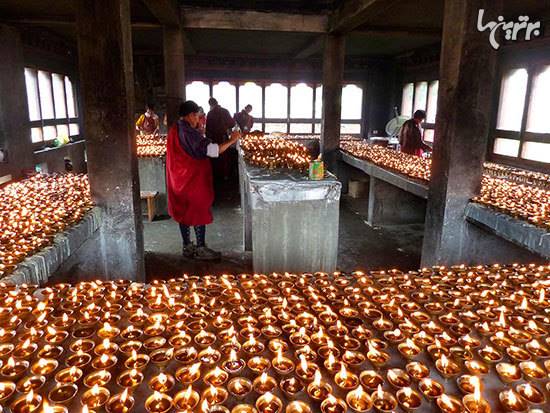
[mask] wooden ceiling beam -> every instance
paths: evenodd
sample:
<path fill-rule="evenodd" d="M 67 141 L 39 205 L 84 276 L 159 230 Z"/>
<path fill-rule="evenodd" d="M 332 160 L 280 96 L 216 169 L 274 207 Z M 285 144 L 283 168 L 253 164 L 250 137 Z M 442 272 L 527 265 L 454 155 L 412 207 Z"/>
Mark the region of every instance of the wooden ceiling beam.
<path fill-rule="evenodd" d="M 329 31 L 332 33 L 339 33 L 344 34 L 355 30 L 399 2 L 401 0 L 345 0 L 337 10 L 332 14 L 329 26 Z"/>
<path fill-rule="evenodd" d="M 297 60 L 302 59 L 306 59 L 319 52 L 323 50 L 324 42 L 324 36 L 318 36 L 312 41 L 310 41 L 304 45 L 299 49 L 295 51 L 292 57 Z"/>
<path fill-rule="evenodd" d="M 189 29 L 243 30 L 260 31 L 291 32 L 318 33 L 326 33 L 328 25 L 328 16 L 322 15 L 308 15 L 283 13 L 248 11 L 220 10 L 193 8 L 184 8 L 182 11 L 182 19 L 184 28 Z"/>
<path fill-rule="evenodd" d="M 181 17 L 180 8 L 176 0 L 143 0 L 144 4 L 160 23 L 165 26 L 180 26 L 181 21 Z"/>

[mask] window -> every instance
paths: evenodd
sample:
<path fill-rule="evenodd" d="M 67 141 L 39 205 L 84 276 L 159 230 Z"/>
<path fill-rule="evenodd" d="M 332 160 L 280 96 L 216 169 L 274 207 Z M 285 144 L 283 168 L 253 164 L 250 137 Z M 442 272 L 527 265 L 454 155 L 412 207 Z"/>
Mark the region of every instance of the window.
<path fill-rule="evenodd" d="M 412 117 L 413 99 L 415 87 L 414 89 L 414 83 L 406 83 L 403 88 L 402 99 L 401 112 L 401 116 Z"/>
<path fill-rule="evenodd" d="M 54 119 L 54 111 L 52 91 L 52 82 L 50 74 L 47 72 L 42 71 L 38 71 L 38 80 L 40 100 L 42 119 Z"/>
<path fill-rule="evenodd" d="M 49 72 L 32 68 L 24 68 L 31 136 L 31 141 L 37 145 L 54 139 L 59 136 L 79 136 L 76 95 L 73 84 L 69 77 L 63 74 Z"/>
<path fill-rule="evenodd" d="M 438 92 L 439 80 L 434 81 L 430 82 L 428 91 L 427 110 L 427 114 L 426 123 L 435 124 L 437 111 Z"/>
<path fill-rule="evenodd" d="M 361 124 L 353 123 L 343 123 L 341 124 L 340 133 L 343 134 L 360 134 L 361 132 Z"/>
<path fill-rule="evenodd" d="M 221 106 L 228 110 L 232 117 L 236 112 L 236 89 L 235 85 L 225 81 L 223 81 L 213 85 L 213 96 L 218 102 Z"/>
<path fill-rule="evenodd" d="M 523 146 L 522 153 L 522 158 L 528 160 L 546 163 L 550 163 L 550 143 L 534 142 L 525 142 Z"/>
<path fill-rule="evenodd" d="M 287 133 L 287 124 L 285 123 L 266 123 L 265 126 L 265 130 L 264 128 L 265 133 L 277 133 L 275 132 L 282 133 Z"/>
<path fill-rule="evenodd" d="M 424 81 L 420 82 L 415 84 L 414 98 L 414 103 L 413 114 L 417 110 L 426 110 L 427 102 L 428 83 Z"/>
<path fill-rule="evenodd" d="M 238 110 L 242 110 L 248 104 L 252 105 L 252 110 L 251 115 L 255 118 L 262 118 L 262 87 L 253 82 L 248 82 L 243 85 L 239 85 L 239 106 Z"/>
<path fill-rule="evenodd" d="M 356 85 L 350 84 L 342 87 L 342 97 L 341 118 L 344 120 L 360 120 L 362 116 L 363 89 Z"/>
<path fill-rule="evenodd" d="M 55 114 L 56 119 L 63 119 L 67 117 L 64 77 L 58 74 L 52 74 L 53 86 L 53 90 Z"/>
<path fill-rule="evenodd" d="M 290 123 L 290 133 L 293 134 L 311 134 L 312 132 L 312 124 L 310 123 Z"/>
<path fill-rule="evenodd" d="M 549 114 L 550 100 L 550 66 L 546 66 L 534 79 L 531 94 L 527 124 L 527 131 L 534 133 L 550 133 L 550 118 Z"/>
<path fill-rule="evenodd" d="M 426 118 L 422 126 L 424 130 L 423 135 L 423 140 L 431 144 L 434 140 L 435 124 L 437 112 L 437 106 L 439 83 L 438 79 L 431 81 L 421 81 L 414 83 L 406 83 L 403 87 L 401 112 L 401 116 L 411 118 L 416 110 L 422 110 L 426 111 Z"/>
<path fill-rule="evenodd" d="M 291 110 L 290 117 L 296 119 L 296 118 L 303 119 L 311 119 L 313 114 L 313 95 L 314 91 L 313 88 L 303 83 L 299 84 L 291 87 L 290 92 L 291 99 L 290 106 Z M 311 124 L 310 127 L 310 133 L 311 131 Z"/>
<path fill-rule="evenodd" d="M 499 155 L 506 156 L 517 157 L 519 149 L 520 141 L 511 139 L 501 138 L 497 138 L 494 143 L 493 152 Z"/>
<path fill-rule="evenodd" d="M 323 98 L 323 89 L 322 84 L 321 86 L 317 86 L 315 91 L 316 95 L 315 114 L 315 119 L 320 119 L 322 118 Z"/>
<path fill-rule="evenodd" d="M 434 142 L 434 129 L 425 129 L 424 132 L 423 139 L 425 142 L 432 143 Z"/>
<path fill-rule="evenodd" d="M 38 91 L 38 85 L 37 72 L 34 70 L 26 68 L 25 71 L 25 76 L 27 95 L 28 107 L 29 113 L 29 117 L 31 121 L 36 121 L 41 119 L 39 98 Z"/>
<path fill-rule="evenodd" d="M 209 109 L 208 101 L 210 97 L 210 89 L 209 84 L 201 81 L 194 81 L 186 85 L 186 99 L 191 100 L 198 104 L 198 105 L 204 109 L 205 113 L 208 113 Z"/>
<path fill-rule="evenodd" d="M 498 112 L 497 129 L 501 130 L 516 131 L 520 132 L 523 114 L 528 77 L 527 69 L 516 69 L 509 72 L 503 79 L 501 85 L 501 89 Z"/>
<path fill-rule="evenodd" d="M 265 117 L 269 119 L 270 118 L 281 119 L 286 119 L 288 115 L 288 88 L 280 83 L 273 83 L 265 88 Z"/>
<path fill-rule="evenodd" d="M 520 67 L 514 67 L 504 72 L 501 82 L 498 109 L 490 149 L 490 159 L 517 166 L 538 169 L 545 169 L 550 162 L 550 117 L 547 112 L 550 104 L 550 64 L 542 65 L 536 63 Z"/>

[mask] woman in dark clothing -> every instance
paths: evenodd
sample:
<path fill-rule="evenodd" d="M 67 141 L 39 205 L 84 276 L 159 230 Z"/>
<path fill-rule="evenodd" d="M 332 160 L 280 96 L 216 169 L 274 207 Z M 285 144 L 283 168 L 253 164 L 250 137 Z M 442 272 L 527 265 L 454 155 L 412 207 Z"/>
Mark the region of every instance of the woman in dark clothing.
<path fill-rule="evenodd" d="M 214 143 L 202 135 L 197 128 L 199 120 L 199 107 L 194 101 L 188 101 L 181 104 L 179 112 L 180 118 L 176 124 L 170 129 L 167 139 L 167 157 L 166 164 L 169 213 L 174 220 L 179 223 L 183 241 L 183 254 L 188 257 L 192 257 L 205 260 L 218 259 L 220 254 L 206 247 L 205 240 L 206 225 L 210 224 L 213 220 L 211 209 L 214 198 L 214 194 L 211 163 L 209 158 L 216 158 L 225 151 L 239 139 L 240 133 L 233 133 L 227 142 L 219 144 Z M 190 229 L 192 225 L 195 230 L 197 245 L 192 244 L 190 238 Z"/>

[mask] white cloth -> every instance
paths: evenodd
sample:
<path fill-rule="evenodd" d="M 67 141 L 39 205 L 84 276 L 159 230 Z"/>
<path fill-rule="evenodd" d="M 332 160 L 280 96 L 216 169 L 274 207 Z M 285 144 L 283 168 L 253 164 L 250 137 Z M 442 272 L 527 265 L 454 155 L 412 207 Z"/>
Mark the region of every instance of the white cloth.
<path fill-rule="evenodd" d="M 207 156 L 213 158 L 218 158 L 219 156 L 219 145 L 214 143 L 212 143 L 207 146 Z"/>

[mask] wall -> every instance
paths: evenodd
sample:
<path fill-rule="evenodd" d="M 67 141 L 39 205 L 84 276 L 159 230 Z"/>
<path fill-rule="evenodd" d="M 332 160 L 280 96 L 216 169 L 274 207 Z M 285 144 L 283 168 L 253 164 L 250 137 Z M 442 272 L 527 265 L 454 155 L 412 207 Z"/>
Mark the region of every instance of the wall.
<path fill-rule="evenodd" d="M 266 81 L 273 81 L 322 83 L 322 60 L 314 57 L 304 60 L 293 60 L 277 58 L 264 58 L 244 59 L 237 57 L 201 56 L 193 55 L 186 56 L 185 81 L 201 80 Z M 378 58 L 346 58 L 344 81 L 361 83 L 366 90 L 363 108 L 363 130 L 365 135 L 373 129 L 383 130 L 386 123 L 392 116 L 392 92 L 395 86 L 396 65 L 392 59 Z M 156 103 L 157 111 L 162 112 L 164 94 L 162 56 L 138 55 L 134 59 L 134 68 L 136 87 L 136 110 L 141 110 L 148 100 Z"/>
<path fill-rule="evenodd" d="M 8 151 L 8 161 L 0 164 L 0 177 L 11 174 L 13 179 L 22 178 L 26 172 L 32 172 L 37 164 L 46 163 L 48 172 L 65 172 L 64 157 L 70 158 L 75 172 L 85 172 L 85 145 L 83 141 L 60 148 L 46 149 L 31 142 L 24 72 L 24 67 L 34 67 L 45 70 L 69 75 L 73 79 L 77 79 L 77 62 L 74 49 L 62 39 L 46 31 L 34 28 L 21 28 L 4 25 L 0 25 L 0 90 L 0 147 L 5 147 Z M 78 97 L 78 82 L 75 82 Z"/>

